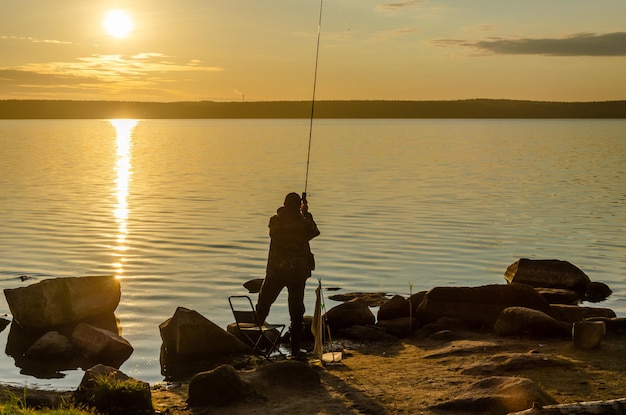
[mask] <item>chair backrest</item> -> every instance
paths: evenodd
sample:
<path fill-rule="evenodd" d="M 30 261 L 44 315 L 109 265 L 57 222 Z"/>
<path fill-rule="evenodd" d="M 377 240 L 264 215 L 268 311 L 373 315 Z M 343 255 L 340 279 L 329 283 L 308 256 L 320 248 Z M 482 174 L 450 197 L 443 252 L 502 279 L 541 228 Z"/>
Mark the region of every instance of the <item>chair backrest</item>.
<path fill-rule="evenodd" d="M 241 295 L 237 295 L 233 296 L 229 296 L 228 300 L 235 319 L 237 324 L 246 323 L 251 324 L 249 323 L 260 325 L 257 315 L 251 300 L 249 296 Z"/>

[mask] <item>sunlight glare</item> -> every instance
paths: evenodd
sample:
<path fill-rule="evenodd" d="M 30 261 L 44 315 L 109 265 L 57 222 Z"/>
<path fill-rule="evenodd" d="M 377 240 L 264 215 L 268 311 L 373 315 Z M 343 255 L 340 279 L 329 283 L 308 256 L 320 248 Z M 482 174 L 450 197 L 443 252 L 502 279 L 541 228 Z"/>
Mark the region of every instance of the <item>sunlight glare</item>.
<path fill-rule="evenodd" d="M 117 160 L 115 168 L 117 174 L 115 182 L 116 188 L 117 204 L 113 212 L 118 224 L 117 244 L 114 248 L 114 256 L 116 260 L 113 265 L 119 277 L 123 274 L 123 265 L 126 259 L 124 255 L 128 248 L 126 242 L 128 233 L 127 222 L 129 215 L 128 201 L 130 177 L 131 177 L 131 157 L 132 131 L 139 121 L 131 119 L 115 119 L 110 121 L 116 131 Z"/>
<path fill-rule="evenodd" d="M 133 28 L 133 23 L 129 15 L 125 11 L 120 9 L 108 11 L 105 16 L 103 22 L 103 26 L 106 32 L 110 35 L 117 38 L 124 38 L 130 33 Z"/>

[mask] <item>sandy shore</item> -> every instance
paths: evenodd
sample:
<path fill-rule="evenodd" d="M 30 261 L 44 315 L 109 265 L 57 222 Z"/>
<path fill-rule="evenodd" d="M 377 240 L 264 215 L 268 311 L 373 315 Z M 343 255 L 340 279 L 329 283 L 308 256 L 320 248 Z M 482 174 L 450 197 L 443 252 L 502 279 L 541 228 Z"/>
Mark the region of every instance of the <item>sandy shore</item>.
<path fill-rule="evenodd" d="M 154 387 L 153 394 L 154 407 L 162 413 L 187 415 L 210 414 L 222 415 L 251 414 L 422 414 L 460 413 L 428 409 L 434 405 L 467 395 L 476 381 L 491 376 L 525 377 L 532 380 L 559 403 L 616 399 L 626 397 L 626 343 L 623 338 L 606 336 L 599 349 L 588 351 L 576 350 L 567 339 L 560 340 L 503 338 L 490 334 L 467 332 L 453 332 L 448 339 L 410 339 L 394 344 L 372 344 L 349 348 L 340 365 L 328 366 L 318 369 L 321 380 L 321 388 L 304 390 L 284 387 L 276 388 L 267 387 L 262 392 L 265 399 L 212 408 L 188 408 L 185 402 L 187 389 L 185 384 Z M 467 414 L 480 413 L 468 409 Z"/>
<path fill-rule="evenodd" d="M 320 414 L 472 414 L 485 413 L 470 409 L 460 412 L 434 410 L 431 406 L 473 394 L 472 385 L 479 380 L 492 376 L 522 377 L 530 379 L 559 403 L 616 399 L 626 397 L 626 344 L 623 337 L 607 336 L 598 349 L 587 351 L 575 349 L 567 339 L 555 339 L 502 338 L 490 333 L 479 333 L 468 331 L 454 331 L 438 339 L 417 337 L 394 343 L 346 344 L 342 364 L 321 366 L 313 365 L 320 376 L 321 386 L 303 389 L 298 387 L 264 385 L 258 388 L 262 398 L 218 407 L 189 407 L 186 403 L 188 383 L 152 385 L 152 397 L 157 413 L 180 415 L 293 414 L 297 415 Z M 52 400 L 56 394 L 48 392 L 26 391 L 31 400 Z M 254 370 L 254 365 L 269 364 L 259 359 L 240 372 L 244 378 Z M 25 394 L 17 390 L 17 397 Z"/>

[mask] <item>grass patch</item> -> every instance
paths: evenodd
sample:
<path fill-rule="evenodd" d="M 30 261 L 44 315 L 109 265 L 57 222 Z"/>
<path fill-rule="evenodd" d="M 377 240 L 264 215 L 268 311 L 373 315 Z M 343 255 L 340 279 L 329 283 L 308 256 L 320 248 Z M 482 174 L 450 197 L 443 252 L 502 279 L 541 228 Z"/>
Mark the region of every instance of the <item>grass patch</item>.
<path fill-rule="evenodd" d="M 11 392 L 5 391 L 5 396 L 0 405 L 0 415 L 97 415 L 98 413 L 92 410 L 81 409 L 72 404 L 66 403 L 57 408 L 30 408 L 25 405 L 25 398 L 21 398 Z"/>
<path fill-rule="evenodd" d="M 79 389 L 75 395 L 76 402 L 87 407 L 94 408 L 99 411 L 107 413 L 121 409 L 132 410 L 152 410 L 152 405 L 151 392 L 148 384 L 134 379 L 121 380 L 107 375 L 93 377 L 93 384 L 88 388 Z"/>

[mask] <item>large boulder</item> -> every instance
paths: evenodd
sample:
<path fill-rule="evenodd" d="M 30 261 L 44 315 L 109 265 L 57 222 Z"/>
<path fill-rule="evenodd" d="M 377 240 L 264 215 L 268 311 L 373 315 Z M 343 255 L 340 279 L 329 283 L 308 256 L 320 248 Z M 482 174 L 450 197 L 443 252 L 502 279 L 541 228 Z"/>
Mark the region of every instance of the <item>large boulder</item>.
<path fill-rule="evenodd" d="M 342 329 L 357 325 L 366 325 L 375 323 L 375 317 L 367 303 L 357 299 L 355 299 L 336 306 L 330 309 L 325 315 L 327 323 L 331 330 L 335 332 Z"/>
<path fill-rule="evenodd" d="M 75 328 L 71 336 L 71 342 L 82 355 L 91 362 L 102 364 L 112 367 L 119 368 L 130 356 L 134 350 L 131 344 L 125 339 L 107 330 L 94 327 L 85 323 L 80 323 Z"/>
<path fill-rule="evenodd" d="M 412 313 L 412 306 L 411 302 L 402 296 L 398 295 L 394 295 L 391 299 L 380 306 L 377 314 L 377 318 L 379 322 L 383 320 L 390 320 L 398 318 L 405 318 L 411 317 Z"/>
<path fill-rule="evenodd" d="M 506 280 L 510 283 L 518 283 L 525 284 L 535 287 L 543 287 L 567 289 L 572 290 L 578 293 L 582 296 L 591 280 L 584 272 L 574 265 L 569 262 L 555 259 L 545 260 L 535 260 L 522 258 L 509 266 L 504 274 Z"/>
<path fill-rule="evenodd" d="M 119 280 L 114 276 L 91 276 L 87 277 L 73 277 L 48 279 L 29 286 L 4 290 L 6 299 L 14 319 L 20 323 L 23 327 L 39 329 L 52 328 L 76 323 L 91 318 L 113 313 L 120 301 L 121 291 Z"/>
<path fill-rule="evenodd" d="M 165 348 L 167 352 L 180 358 L 207 358 L 247 352 L 251 349 L 235 336 L 221 328 L 197 312 L 179 306 L 172 317 L 159 325 L 160 334 Z"/>
<path fill-rule="evenodd" d="M 537 338 L 552 337 L 566 337 L 570 335 L 571 329 L 569 324 L 561 322 L 546 314 L 540 311 L 522 307 L 509 307 L 501 312 L 493 328 L 496 333 L 502 336 L 519 335 L 526 335 Z"/>
<path fill-rule="evenodd" d="M 538 310 L 548 313 L 551 308 L 542 296 L 531 287 L 523 284 L 498 284 L 473 287 L 436 287 L 427 292 L 418 309 L 417 317 L 420 323 L 432 323 L 443 317 L 451 317 L 461 321 L 471 326 L 482 328 L 491 329 L 499 314 L 505 309 L 509 307 L 519 306 Z"/>

